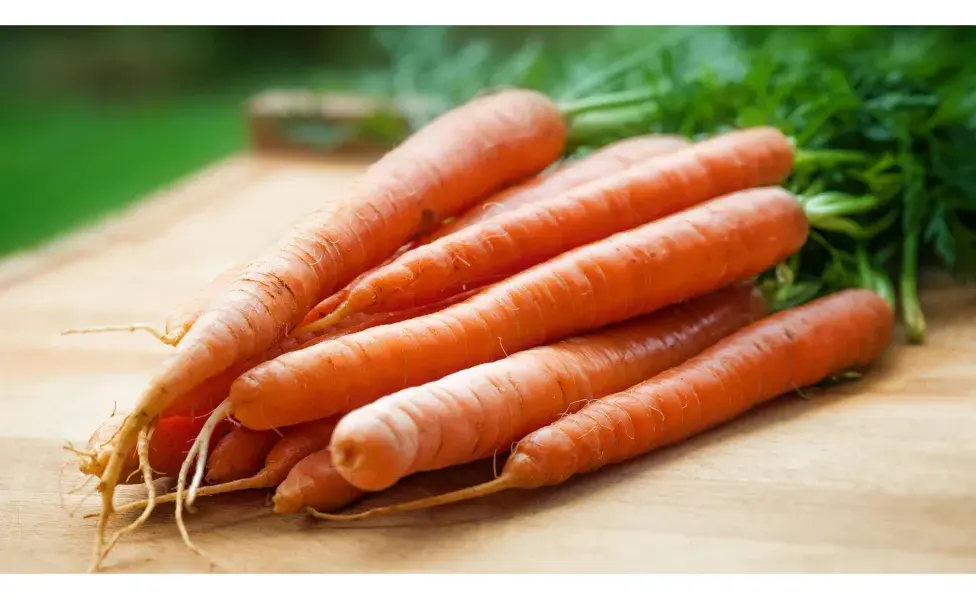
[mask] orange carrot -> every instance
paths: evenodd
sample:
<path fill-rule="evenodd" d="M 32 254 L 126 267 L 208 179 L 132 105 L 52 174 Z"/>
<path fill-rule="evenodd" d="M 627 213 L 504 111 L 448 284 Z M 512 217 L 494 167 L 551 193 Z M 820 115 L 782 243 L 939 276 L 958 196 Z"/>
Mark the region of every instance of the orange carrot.
<path fill-rule="evenodd" d="M 233 382 L 228 399 L 214 412 L 215 418 L 232 413 L 244 426 L 259 430 L 299 423 L 349 411 L 398 390 L 436 380 L 459 370 L 499 359 L 505 355 L 615 323 L 716 290 L 758 274 L 788 257 L 803 245 L 807 235 L 807 222 L 800 203 L 787 191 L 777 188 L 761 188 L 733 194 L 577 249 L 514 276 L 461 303 L 433 314 L 352 334 L 280 356 L 253 368 Z"/>
<path fill-rule="evenodd" d="M 254 431 L 241 426 L 236 426 L 216 444 L 209 458 L 208 467 L 205 478 L 208 483 L 222 483 L 250 477 L 261 469 L 270 450 L 283 436 L 274 430 Z"/>
<path fill-rule="evenodd" d="M 652 134 L 622 140 L 608 145 L 577 161 L 564 164 L 557 168 L 539 175 L 519 185 L 511 187 L 474 206 L 449 222 L 443 224 L 431 233 L 419 239 L 413 246 L 421 246 L 456 232 L 471 225 L 485 221 L 492 217 L 530 203 L 546 199 L 652 158 L 669 154 L 689 146 L 691 142 L 679 136 Z"/>
<path fill-rule="evenodd" d="M 317 515 L 329 519 L 347 519 L 424 508 L 470 499 L 513 488 L 527 489 L 556 485 L 573 476 L 621 462 L 674 443 L 714 427 L 776 397 L 819 382 L 849 369 L 865 367 L 874 361 L 892 341 L 893 311 L 885 300 L 869 290 L 847 290 L 774 315 L 738 331 L 691 360 L 631 388 L 588 404 L 585 408 L 523 438 L 507 461 L 500 476 L 490 482 L 431 498 L 373 510 L 354 515 Z"/>
<path fill-rule="evenodd" d="M 409 251 L 386 266 L 375 270 L 349 289 L 346 299 L 331 315 L 297 329 L 304 332 L 315 331 L 363 310 L 389 310 L 427 303 L 488 279 L 508 276 L 571 249 L 638 226 L 724 194 L 748 188 L 782 183 L 792 168 L 793 151 L 789 140 L 775 128 L 761 127 L 722 135 L 667 155 L 656 157 L 553 197 L 528 204 Z"/>
<path fill-rule="evenodd" d="M 278 440 L 267 454 L 263 468 L 255 474 L 246 478 L 202 487 L 197 490 L 197 496 L 208 496 L 252 489 L 270 488 L 279 485 L 300 461 L 311 454 L 327 447 L 338 418 L 335 417 L 301 424 L 290 428 Z M 145 499 L 118 507 L 118 513 L 145 508 L 148 503 Z M 171 493 L 156 498 L 155 503 L 162 503 L 176 501 L 177 493 Z"/>
<path fill-rule="evenodd" d="M 341 476 L 332 463 L 330 449 L 323 449 L 306 457 L 297 464 L 278 487 L 272 499 L 275 513 L 286 514 L 298 512 L 304 508 L 314 508 L 320 510 L 335 510 L 344 506 L 362 496 L 365 492 L 352 486 Z"/>
<path fill-rule="evenodd" d="M 520 89 L 480 97 L 437 118 L 374 164 L 349 192 L 347 198 L 310 215 L 285 236 L 269 253 L 244 267 L 232 283 L 204 309 L 182 339 L 176 355 L 167 360 L 138 401 L 136 408 L 122 426 L 117 443 L 101 478 L 102 511 L 97 530 L 94 569 L 99 565 L 107 522 L 114 510 L 113 497 L 126 458 L 142 432 L 178 397 L 230 367 L 266 352 L 304 318 L 312 306 L 397 250 L 432 216 L 439 220 L 454 215 L 490 193 L 538 172 L 561 156 L 567 132 L 560 108 L 545 95 Z M 181 503 L 177 503 L 177 520 L 187 542 L 182 522 Z"/>
<path fill-rule="evenodd" d="M 559 416 L 580 409 L 588 399 L 623 390 L 695 355 L 721 339 L 767 313 L 762 294 L 752 285 L 741 285 L 703 296 L 595 333 L 516 353 L 502 360 L 467 369 L 425 385 L 403 390 L 351 412 L 339 422 L 330 446 L 336 467 L 345 479 L 360 489 L 371 491 L 386 489 L 406 475 L 474 461 L 507 449 L 522 436 L 556 420 Z"/>

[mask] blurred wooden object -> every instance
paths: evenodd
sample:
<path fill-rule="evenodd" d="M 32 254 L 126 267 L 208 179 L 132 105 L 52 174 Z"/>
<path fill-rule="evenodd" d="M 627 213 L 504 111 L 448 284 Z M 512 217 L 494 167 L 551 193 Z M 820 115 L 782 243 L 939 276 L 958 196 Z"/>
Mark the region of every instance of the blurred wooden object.
<path fill-rule="evenodd" d="M 248 127 L 252 147 L 259 151 L 328 155 L 338 153 L 375 153 L 389 150 L 410 131 L 409 120 L 404 111 L 423 109 L 423 104 L 418 100 L 395 103 L 387 99 L 349 92 L 328 92 L 322 93 L 305 90 L 276 89 L 260 93 L 247 103 Z M 379 135 L 370 124 L 380 124 L 385 134 Z"/>

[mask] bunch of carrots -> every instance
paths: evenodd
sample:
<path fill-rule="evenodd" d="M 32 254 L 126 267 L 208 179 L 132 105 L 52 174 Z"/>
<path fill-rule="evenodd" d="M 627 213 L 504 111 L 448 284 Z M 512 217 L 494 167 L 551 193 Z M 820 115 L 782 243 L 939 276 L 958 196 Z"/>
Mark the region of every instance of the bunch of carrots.
<path fill-rule="evenodd" d="M 308 216 L 260 258 L 230 270 L 171 316 L 159 338 L 177 349 L 149 384 L 133 411 L 100 427 L 81 454 L 81 471 L 98 477 L 102 500 L 94 569 L 123 534 L 141 525 L 159 502 L 175 501 L 177 526 L 192 549 L 182 514 L 198 497 L 254 488 L 274 489 L 273 511 L 342 519 L 434 506 L 508 489 L 547 486 L 687 438 L 785 393 L 870 364 L 891 343 L 894 318 L 889 302 L 870 290 L 847 290 L 773 314 L 753 279 L 789 258 L 807 241 L 808 221 L 803 204 L 781 186 L 792 170 L 795 148 L 781 132 L 766 127 L 738 130 L 697 142 L 657 135 L 625 139 L 570 163 L 561 163 L 573 113 L 536 91 L 508 90 L 477 98 L 439 117 L 372 165 L 344 196 Z M 386 489 L 410 474 L 460 464 L 511 451 L 499 477 L 485 484 L 440 496 L 355 514 L 334 513 L 367 493 Z M 118 484 L 145 483 L 148 498 L 121 508 L 112 502 Z M 111 515 L 138 509 L 141 515 L 107 539 Z M 156 497 L 154 479 L 176 476 L 176 492 Z"/>

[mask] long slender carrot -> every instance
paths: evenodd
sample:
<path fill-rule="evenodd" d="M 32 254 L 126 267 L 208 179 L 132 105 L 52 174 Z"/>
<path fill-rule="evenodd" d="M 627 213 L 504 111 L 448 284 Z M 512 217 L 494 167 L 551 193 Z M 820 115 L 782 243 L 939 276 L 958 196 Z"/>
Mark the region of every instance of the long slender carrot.
<path fill-rule="evenodd" d="M 304 219 L 267 254 L 246 266 L 222 294 L 218 294 L 197 318 L 179 344 L 178 353 L 169 359 L 151 382 L 120 431 L 118 442 L 98 485 L 102 496 L 102 513 L 97 530 L 94 569 L 98 568 L 108 520 L 114 510 L 113 499 L 123 464 L 139 435 L 174 399 L 235 364 L 262 354 L 304 318 L 313 305 L 370 267 L 385 259 L 404 243 L 433 214 L 438 220 L 458 213 L 486 195 L 540 171 L 559 157 L 565 145 L 566 125 L 559 107 L 544 95 L 518 89 L 479 98 L 438 117 L 372 166 L 349 192 L 346 200 L 326 207 Z"/>
<path fill-rule="evenodd" d="M 509 448 L 519 438 L 583 406 L 588 399 L 621 391 L 685 360 L 768 312 L 761 293 L 751 284 L 724 289 L 591 334 L 520 352 L 501 360 L 460 371 L 432 383 L 399 391 L 351 412 L 339 422 L 330 445 L 337 470 L 353 485 L 367 491 L 386 489 L 408 474 L 470 462 Z"/>
<path fill-rule="evenodd" d="M 594 401 L 579 411 L 537 431 L 520 440 L 498 478 L 481 485 L 422 500 L 371 510 L 355 515 L 316 515 L 326 519 L 343 520 L 424 508 L 480 497 L 507 489 L 527 489 L 556 485 L 571 477 L 632 458 L 703 432 L 781 395 L 813 384 L 852 368 L 862 368 L 873 362 L 892 341 L 893 309 L 884 299 L 869 290 L 847 290 L 769 317 L 743 329 L 690 360 L 629 389 Z"/>
<path fill-rule="evenodd" d="M 519 185 L 510 187 L 475 205 L 449 222 L 443 224 L 429 234 L 418 239 L 414 246 L 421 246 L 498 215 L 528 204 L 554 196 L 652 158 L 665 155 L 690 146 L 691 142 L 680 136 L 652 134 L 625 139 L 608 145 L 577 161 L 564 164 L 557 168 L 539 175 Z"/>
<path fill-rule="evenodd" d="M 366 492 L 353 486 L 337 471 L 332 462 L 330 449 L 326 448 L 307 456 L 291 469 L 287 476 L 278 486 L 272 500 L 275 513 L 282 514 L 296 513 L 305 508 L 313 508 L 326 511 L 339 509 L 360 497 Z"/>
<path fill-rule="evenodd" d="M 761 127 L 725 134 L 663 156 L 659 156 L 575 188 L 554 197 L 531 203 L 407 252 L 383 268 L 379 268 L 350 288 L 344 302 L 330 315 L 297 330 L 314 331 L 334 323 L 351 314 L 368 310 L 388 310 L 430 302 L 487 279 L 507 276 L 569 250 L 687 208 L 715 197 L 752 187 L 779 184 L 789 175 L 794 157 L 790 141 L 775 128 Z"/>
<path fill-rule="evenodd" d="M 235 427 L 216 444 L 209 458 L 205 480 L 209 483 L 223 483 L 253 476 L 262 468 L 269 452 L 282 437 L 276 430 L 254 431 L 241 426 Z"/>
<path fill-rule="evenodd" d="M 515 352 L 615 323 L 724 287 L 760 273 L 789 256 L 805 242 L 808 225 L 800 203 L 788 192 L 778 188 L 763 188 L 736 193 L 575 250 L 509 278 L 466 301 L 433 314 L 348 335 L 278 357 L 252 369 L 233 382 L 228 399 L 215 412 L 231 413 L 250 429 L 268 429 L 346 412 L 406 387 L 423 384 L 465 368 L 492 361 Z"/>
<path fill-rule="evenodd" d="M 208 496 L 252 489 L 272 488 L 280 484 L 297 464 L 303 459 L 313 453 L 326 448 L 339 417 L 333 417 L 290 427 L 268 452 L 261 470 L 247 478 L 205 486 L 197 490 L 197 496 Z M 145 508 L 148 503 L 146 499 L 117 507 L 119 513 Z M 157 504 L 176 501 L 177 493 L 170 493 L 154 499 Z"/>

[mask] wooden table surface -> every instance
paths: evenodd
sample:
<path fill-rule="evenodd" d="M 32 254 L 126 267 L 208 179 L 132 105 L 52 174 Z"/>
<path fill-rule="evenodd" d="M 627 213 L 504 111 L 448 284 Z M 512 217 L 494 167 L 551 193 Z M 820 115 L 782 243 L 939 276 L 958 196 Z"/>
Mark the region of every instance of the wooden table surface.
<path fill-rule="evenodd" d="M 221 570 L 237 572 L 833 572 L 973 572 L 976 559 L 976 289 L 951 286 L 937 278 L 927 282 L 923 300 L 931 330 L 925 347 L 895 346 L 865 379 L 807 398 L 785 398 L 691 442 L 547 490 L 508 493 L 463 505 L 355 525 L 335 525 L 270 514 L 263 491 L 201 501 L 187 524 L 196 542 L 218 558 Z M 125 215 L 52 246 L 0 264 L 0 572 L 75 572 L 87 569 L 94 533 L 92 520 L 79 515 L 97 507 L 97 498 L 67 493 L 81 481 L 64 441 L 83 442 L 115 406 L 127 409 L 169 349 L 145 334 L 59 335 L 66 328 L 91 324 L 162 320 L 169 309 L 230 264 L 253 256 L 306 211 L 337 196 L 363 164 L 239 155 L 146 200 Z M 147 525 L 121 543 L 106 565 L 109 571 L 201 571 L 208 565 L 180 545 L 170 508 L 159 509 Z M 491 477 L 491 465 L 483 463 L 443 473 L 417 476 L 366 503 L 427 494 Z M 142 490 L 129 488 L 121 497 L 136 497 Z"/>

